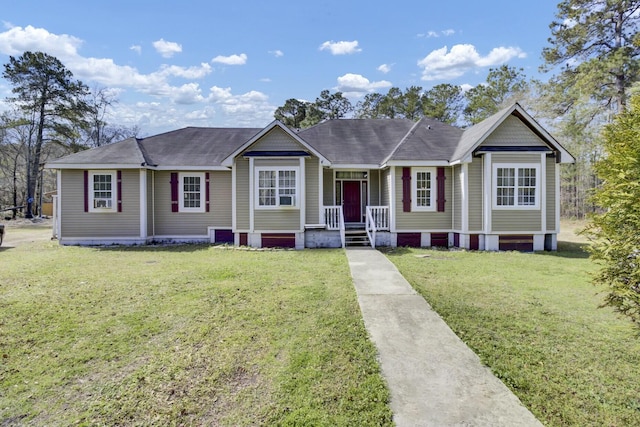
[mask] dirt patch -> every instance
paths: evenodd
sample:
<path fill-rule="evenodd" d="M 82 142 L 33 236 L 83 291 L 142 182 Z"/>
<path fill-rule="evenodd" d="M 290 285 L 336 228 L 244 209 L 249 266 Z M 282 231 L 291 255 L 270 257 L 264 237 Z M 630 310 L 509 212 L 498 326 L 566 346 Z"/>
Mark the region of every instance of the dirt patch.
<path fill-rule="evenodd" d="M 1 222 L 5 225 L 5 232 L 2 244 L 2 248 L 10 248 L 25 244 L 40 241 L 46 241 L 52 239 L 52 218 L 23 219 L 10 220 Z"/>

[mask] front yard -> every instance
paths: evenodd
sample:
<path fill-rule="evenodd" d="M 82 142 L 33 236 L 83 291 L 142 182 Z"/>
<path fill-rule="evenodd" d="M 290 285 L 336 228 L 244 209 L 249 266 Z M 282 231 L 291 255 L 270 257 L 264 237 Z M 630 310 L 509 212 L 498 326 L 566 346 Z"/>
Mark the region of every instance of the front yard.
<path fill-rule="evenodd" d="M 95 248 L 61 247 L 45 238 L 35 239 L 27 231 L 9 230 L 16 242 L 0 247 L 0 426 L 40 425 L 392 425 L 388 394 L 362 321 L 345 256 L 340 250 L 270 251 L 229 250 L 197 245 L 135 248 Z M 594 267 L 576 242 L 564 242 L 557 253 L 526 254 L 400 249 L 384 251 L 411 283 L 458 334 L 544 424 L 551 426 L 582 425 L 640 426 L 640 339 L 630 322 L 599 306 L 603 298 L 588 280 Z"/>
<path fill-rule="evenodd" d="M 490 253 L 398 249 L 387 251 L 387 255 L 407 279 L 425 298 L 450 326 L 546 426 L 623 426 L 640 425 L 640 396 L 637 391 L 640 380 L 640 338 L 628 319 L 619 317 L 607 308 L 596 308 L 604 301 L 600 290 L 590 283 L 589 272 L 595 268 L 577 242 L 561 242 L 559 253 Z"/>
<path fill-rule="evenodd" d="M 379 373 L 374 346 L 367 339 L 345 257 L 341 251 L 242 251 L 190 245 L 123 249 L 64 247 L 45 241 L 0 248 L 0 425 L 385 425 L 392 424 L 387 391 Z"/>

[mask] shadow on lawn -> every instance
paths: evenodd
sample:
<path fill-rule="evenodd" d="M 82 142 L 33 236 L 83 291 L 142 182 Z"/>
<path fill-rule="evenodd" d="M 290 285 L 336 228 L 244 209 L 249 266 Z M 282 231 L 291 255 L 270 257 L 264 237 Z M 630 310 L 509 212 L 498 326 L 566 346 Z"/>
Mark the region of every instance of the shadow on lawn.
<path fill-rule="evenodd" d="M 90 246 L 95 250 L 107 252 L 165 252 L 188 253 L 208 250 L 213 245 L 207 244 L 180 243 L 182 244 L 161 244 L 137 245 L 133 246 L 125 245 L 99 246 Z"/>
<path fill-rule="evenodd" d="M 589 254 L 585 248 L 586 244 L 583 243 L 560 241 L 558 244 L 558 251 L 543 251 L 535 252 L 535 254 L 547 256 L 552 256 L 573 259 L 585 259 L 589 258 Z M 401 256 L 412 252 L 412 249 L 407 247 L 397 247 L 393 248 L 387 247 L 380 247 L 379 250 L 386 255 L 391 257 L 396 256 Z M 445 248 L 430 249 L 433 250 L 437 250 L 448 251 Z"/>
<path fill-rule="evenodd" d="M 577 259 L 586 259 L 590 256 L 586 249 L 587 244 L 575 242 L 559 241 L 557 251 L 547 251 L 535 252 L 538 254 L 548 256 L 552 256 L 564 258 Z"/>

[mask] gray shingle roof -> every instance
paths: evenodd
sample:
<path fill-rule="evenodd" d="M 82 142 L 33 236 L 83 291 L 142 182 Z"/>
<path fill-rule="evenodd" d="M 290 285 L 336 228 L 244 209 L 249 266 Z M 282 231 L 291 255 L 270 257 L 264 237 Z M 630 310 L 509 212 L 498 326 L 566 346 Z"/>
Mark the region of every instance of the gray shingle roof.
<path fill-rule="evenodd" d="M 316 149 L 334 164 L 379 164 L 384 160 L 411 129 L 415 123 L 410 120 L 404 119 L 341 119 L 326 121 L 301 131 L 297 134 Z"/>
<path fill-rule="evenodd" d="M 134 138 L 129 138 L 122 141 L 112 144 L 76 153 L 52 161 L 47 164 L 62 166 L 76 164 L 85 164 L 124 165 L 139 166 L 147 161 L 138 146 L 138 141 Z"/>
<path fill-rule="evenodd" d="M 175 166 L 219 166 L 222 160 L 237 148 L 259 132 L 262 128 L 209 128 L 190 127 L 150 137 L 140 140 L 140 145 L 147 153 L 153 165 L 170 167 Z"/>
<path fill-rule="evenodd" d="M 417 123 L 406 119 L 351 119 L 329 120 L 298 132 L 296 136 L 335 165 L 374 165 L 381 166 L 389 162 L 426 161 L 459 161 L 470 154 L 508 115 L 514 114 L 536 130 L 541 137 L 565 152 L 554 139 L 537 125 L 518 104 L 513 104 L 473 127 L 463 130 L 425 117 Z M 221 166 L 223 160 L 259 136 L 264 128 L 211 128 L 190 127 L 140 139 L 131 138 L 117 143 L 74 154 L 50 162 L 46 165 L 53 168 L 74 165 L 128 165 L 135 167 L 144 164 L 166 168 L 189 168 Z M 567 152 L 567 160 L 572 159 Z"/>

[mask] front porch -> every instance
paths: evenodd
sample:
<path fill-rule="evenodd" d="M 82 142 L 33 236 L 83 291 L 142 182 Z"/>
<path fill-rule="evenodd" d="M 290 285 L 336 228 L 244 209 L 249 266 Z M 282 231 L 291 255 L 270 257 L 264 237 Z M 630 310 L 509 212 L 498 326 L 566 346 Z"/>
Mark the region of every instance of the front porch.
<path fill-rule="evenodd" d="M 365 222 L 353 221 L 346 222 L 343 206 L 339 205 L 337 206 L 323 206 L 323 217 L 325 229 L 329 231 L 339 231 L 340 241 L 342 247 L 351 246 L 370 246 L 374 248 L 378 245 L 380 240 L 389 240 L 387 239 L 379 239 L 379 232 L 390 232 L 390 219 L 388 206 L 365 206 Z"/>

